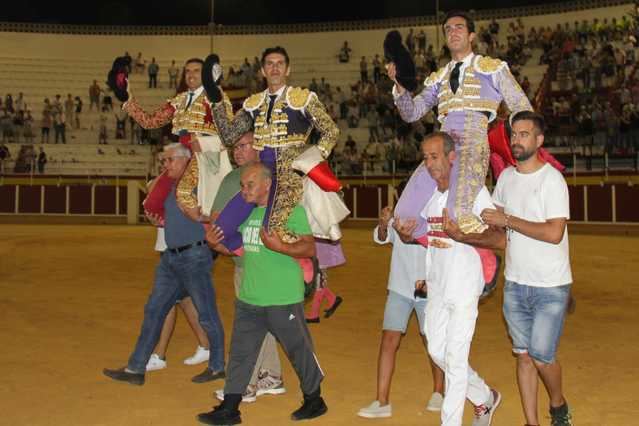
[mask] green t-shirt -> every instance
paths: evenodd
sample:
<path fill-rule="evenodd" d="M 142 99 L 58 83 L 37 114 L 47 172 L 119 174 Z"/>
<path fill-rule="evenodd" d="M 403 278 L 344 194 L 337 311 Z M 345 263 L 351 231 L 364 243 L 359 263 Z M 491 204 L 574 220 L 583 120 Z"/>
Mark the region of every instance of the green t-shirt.
<path fill-rule="evenodd" d="M 241 173 L 243 168 L 239 167 L 234 169 L 225 176 L 220 184 L 220 186 L 214 200 L 212 208 L 212 212 L 221 212 L 228 203 L 240 190 L 240 183 Z M 231 258 L 237 267 L 242 267 L 243 263 L 242 257 L 234 256 Z"/>
<path fill-rule="evenodd" d="M 266 209 L 265 207 L 255 207 L 248 218 L 240 227 L 243 239 L 244 257 L 244 267 L 239 299 L 246 303 L 259 306 L 274 306 L 298 303 L 303 301 L 304 291 L 303 274 L 298 262 L 292 257 L 270 250 L 264 246 L 259 234 Z M 287 223 L 287 229 L 298 235 L 308 235 L 312 234 L 304 208 L 298 205 L 293 209 Z"/>

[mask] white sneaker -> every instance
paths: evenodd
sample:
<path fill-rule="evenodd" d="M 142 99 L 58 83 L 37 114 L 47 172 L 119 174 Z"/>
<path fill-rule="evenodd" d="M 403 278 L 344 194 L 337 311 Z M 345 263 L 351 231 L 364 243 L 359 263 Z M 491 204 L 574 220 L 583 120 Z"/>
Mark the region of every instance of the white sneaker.
<path fill-rule="evenodd" d="M 256 386 L 257 387 L 256 394 L 257 396 L 261 396 L 266 394 L 275 395 L 282 394 L 286 392 L 286 390 L 281 379 L 270 375 L 268 373 L 258 379 Z"/>
<path fill-rule="evenodd" d="M 366 418 L 384 418 L 391 417 L 392 414 L 391 405 L 390 403 L 381 407 L 379 401 L 375 401 L 368 406 L 359 410 L 358 416 Z"/>
<path fill-rule="evenodd" d="M 442 406 L 443 402 L 443 395 L 438 392 L 433 392 L 427 404 L 426 409 L 426 410 L 431 411 L 441 411 Z"/>
<path fill-rule="evenodd" d="M 194 355 L 184 360 L 184 364 L 189 365 L 196 365 L 208 361 L 210 356 L 210 351 L 200 346 L 198 346 Z"/>
<path fill-rule="evenodd" d="M 487 402 L 481 405 L 475 407 L 475 415 L 473 421 L 472 426 L 491 426 L 493 416 L 495 411 L 499 405 L 501 401 L 501 394 L 497 391 L 491 388 L 489 398 Z"/>
<path fill-rule="evenodd" d="M 166 361 L 161 359 L 157 354 L 153 353 L 149 359 L 146 366 L 146 371 L 152 371 L 159 370 L 163 369 L 167 367 L 167 363 Z"/>
<path fill-rule="evenodd" d="M 256 392 L 252 385 L 248 385 L 246 390 L 242 396 L 242 402 L 251 403 L 256 401 L 257 397 Z M 215 395 L 218 400 L 223 401 L 224 401 L 224 391 L 223 389 L 219 389 L 215 391 Z"/>

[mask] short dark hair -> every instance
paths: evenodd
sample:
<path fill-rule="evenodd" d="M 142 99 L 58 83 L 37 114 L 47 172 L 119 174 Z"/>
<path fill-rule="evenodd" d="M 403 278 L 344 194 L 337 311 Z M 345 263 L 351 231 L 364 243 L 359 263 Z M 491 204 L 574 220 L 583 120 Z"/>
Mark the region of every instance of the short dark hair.
<path fill-rule="evenodd" d="M 199 58 L 194 57 L 189 59 L 185 62 L 185 66 L 186 65 L 190 63 L 198 63 L 203 66 L 204 65 L 204 61 L 200 58 Z"/>
<path fill-rule="evenodd" d="M 261 58 L 261 62 L 262 68 L 264 65 L 266 56 L 270 55 L 275 53 L 283 55 L 285 58 L 286 65 L 288 66 L 290 61 L 289 58 L 287 51 L 282 47 L 280 46 L 276 46 L 274 47 L 266 48 L 263 52 Z"/>
<path fill-rule="evenodd" d="M 427 135 L 426 135 L 422 141 L 424 143 L 429 140 L 435 138 L 441 138 L 443 142 L 443 150 L 446 155 L 450 154 L 450 152 L 454 151 L 455 147 L 455 141 L 449 133 L 441 131 L 435 131 Z"/>
<path fill-rule="evenodd" d="M 442 29 L 444 30 L 445 25 L 448 20 L 454 17 L 461 17 L 466 21 L 466 25 L 470 34 L 475 32 L 475 25 L 474 21 L 470 16 L 470 15 L 463 11 L 459 10 L 452 10 L 447 13 L 442 22 Z"/>
<path fill-rule="evenodd" d="M 537 131 L 538 135 L 544 135 L 545 130 L 546 126 L 544 117 L 540 114 L 533 111 L 518 111 L 511 119 L 511 127 L 518 121 L 528 120 L 532 122 Z"/>

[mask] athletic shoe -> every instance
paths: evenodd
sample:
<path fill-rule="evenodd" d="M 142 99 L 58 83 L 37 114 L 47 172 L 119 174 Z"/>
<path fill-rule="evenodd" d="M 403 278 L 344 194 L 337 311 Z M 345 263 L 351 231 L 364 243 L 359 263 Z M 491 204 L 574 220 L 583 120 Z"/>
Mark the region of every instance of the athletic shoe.
<path fill-rule="evenodd" d="M 572 421 L 572 417 L 568 406 L 566 402 L 562 406 L 558 407 L 550 407 L 551 422 L 551 426 L 571 426 L 573 425 Z"/>
<path fill-rule="evenodd" d="M 225 378 L 225 370 L 215 371 L 211 370 L 207 367 L 203 372 L 193 377 L 191 381 L 195 383 L 203 383 L 224 378 Z"/>
<path fill-rule="evenodd" d="M 256 386 L 256 396 L 260 396 L 268 394 L 273 395 L 284 394 L 286 390 L 281 379 L 270 375 L 266 371 L 265 374 L 259 376 Z"/>
<path fill-rule="evenodd" d="M 198 345 L 198 346 L 194 355 L 184 360 L 184 364 L 189 365 L 196 365 L 208 361 L 210 356 L 210 351 Z"/>
<path fill-rule="evenodd" d="M 366 418 L 386 418 L 392 416 L 392 409 L 390 403 L 381 407 L 380 402 L 376 400 L 370 404 L 370 405 L 359 410 L 357 414 L 358 416 Z"/>
<path fill-rule="evenodd" d="M 491 424 L 492 418 L 496 409 L 499 405 L 501 401 L 501 394 L 497 391 L 491 388 L 489 400 L 485 403 L 477 406 L 475 406 L 475 416 L 473 420 L 472 426 L 490 426 Z"/>
<path fill-rule="evenodd" d="M 103 369 L 103 374 L 108 377 L 112 378 L 114 380 L 119 381 L 126 382 L 133 385 L 143 385 L 145 381 L 145 375 L 142 373 L 136 373 L 129 371 L 124 367 L 118 369 Z"/>
<path fill-rule="evenodd" d="M 441 393 L 437 392 L 433 392 L 427 404 L 426 408 L 427 409 L 425 410 L 437 412 L 435 411 L 441 411 L 442 406 L 443 402 L 443 396 Z"/>
<path fill-rule="evenodd" d="M 251 403 L 255 402 L 257 399 L 258 394 L 257 394 L 254 386 L 248 385 L 245 391 L 242 396 L 242 402 Z M 216 398 L 221 401 L 224 401 L 224 389 L 217 389 L 215 393 Z"/>
<path fill-rule="evenodd" d="M 315 396 L 311 397 L 304 395 L 304 401 L 302 406 L 291 414 L 291 420 L 296 421 L 316 418 L 326 413 L 327 411 L 327 407 L 322 397 L 320 396 Z"/>
<path fill-rule="evenodd" d="M 212 412 L 198 414 L 196 418 L 201 423 L 211 425 L 234 425 L 241 424 L 241 414 L 239 410 L 226 407 L 222 404 L 214 408 Z"/>
<path fill-rule="evenodd" d="M 159 370 L 163 369 L 167 367 L 167 362 L 161 358 L 157 354 L 153 353 L 149 359 L 146 366 L 146 371 L 152 371 Z"/>

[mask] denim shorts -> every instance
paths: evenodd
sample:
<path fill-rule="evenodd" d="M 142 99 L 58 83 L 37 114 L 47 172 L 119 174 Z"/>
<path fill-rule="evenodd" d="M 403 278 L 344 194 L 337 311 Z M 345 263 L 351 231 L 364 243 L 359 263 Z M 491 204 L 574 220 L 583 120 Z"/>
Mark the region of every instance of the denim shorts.
<path fill-rule="evenodd" d="M 388 291 L 387 299 L 384 313 L 383 330 L 392 331 L 399 331 L 405 334 L 407 325 L 414 309 L 418 320 L 420 334 L 424 334 L 424 328 L 425 308 L 427 299 L 412 299 L 401 295 L 393 291 Z"/>
<path fill-rule="evenodd" d="M 517 354 L 527 353 L 535 360 L 549 364 L 554 362 L 561 334 L 570 297 L 571 284 L 552 287 L 539 287 L 529 286 L 506 280 L 504 287 L 504 293 L 503 312 L 513 344 L 513 352 Z"/>

